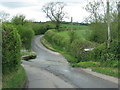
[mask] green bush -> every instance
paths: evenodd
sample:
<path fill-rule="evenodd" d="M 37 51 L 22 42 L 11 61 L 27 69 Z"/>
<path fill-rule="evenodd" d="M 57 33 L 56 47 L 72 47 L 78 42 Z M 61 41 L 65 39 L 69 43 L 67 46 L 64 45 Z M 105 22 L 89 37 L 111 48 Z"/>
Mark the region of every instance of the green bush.
<path fill-rule="evenodd" d="M 56 28 L 51 24 L 49 23 L 30 23 L 32 27 L 33 31 L 34 29 L 35 35 L 37 35 L 44 34 L 47 30 Z"/>
<path fill-rule="evenodd" d="M 107 41 L 107 24 L 105 23 L 98 22 L 96 23 L 92 23 L 90 26 L 91 34 L 89 36 L 89 40 L 99 43 L 103 43 Z M 111 34 L 111 40 L 117 40 L 118 38 L 118 22 L 111 22 L 110 28 Z"/>
<path fill-rule="evenodd" d="M 107 39 L 107 27 L 106 23 L 92 23 L 90 26 L 91 34 L 89 36 L 89 40 L 92 41 L 99 43 L 104 43 Z"/>
<path fill-rule="evenodd" d="M 45 40 L 46 38 L 50 43 L 52 40 L 52 36 L 55 35 L 55 30 L 53 29 L 51 29 L 46 32 L 44 38 L 45 36 Z"/>
<path fill-rule="evenodd" d="M 65 38 L 65 37 L 61 35 L 53 29 L 52 30 L 48 30 L 45 34 L 44 38 L 45 36 L 45 40 L 46 39 L 51 43 L 60 47 L 67 50 L 68 49 L 69 41 L 69 40 Z"/>
<path fill-rule="evenodd" d="M 25 16 L 23 15 L 17 15 L 13 17 L 11 21 L 12 21 L 12 24 L 19 25 L 24 25 L 26 23 Z"/>
<path fill-rule="evenodd" d="M 5 74 L 13 71 L 17 71 L 19 66 L 20 66 L 21 54 L 20 56 L 21 42 L 20 37 L 17 32 L 17 31 L 12 25 L 4 24 L 3 25 L 3 29 L 2 33 L 3 37 L 2 41 L 3 39 L 2 46 L 2 68 L 3 74 Z"/>
<path fill-rule="evenodd" d="M 31 26 L 35 33 L 35 35 L 39 35 L 41 33 L 40 30 L 41 26 L 37 23 L 30 23 Z"/>
<path fill-rule="evenodd" d="M 77 37 L 75 31 L 70 31 L 69 34 L 70 39 L 70 43 L 72 43 Z"/>
<path fill-rule="evenodd" d="M 107 58 L 107 54 L 106 43 L 104 43 L 94 48 L 93 52 L 93 56 L 94 60 L 101 60 L 105 61 Z"/>
<path fill-rule="evenodd" d="M 68 38 L 64 38 L 66 37 L 60 34 L 54 30 L 48 30 L 45 34 L 45 36 L 44 36 L 46 40 L 47 40 L 53 45 L 55 45 L 62 49 L 66 52 L 70 53 L 70 54 L 74 56 L 72 57 L 74 57 L 78 60 L 74 60 L 76 61 L 74 62 L 85 61 L 88 59 L 88 53 L 87 53 L 83 50 L 86 48 L 88 48 L 92 46 L 92 43 L 88 42 L 89 41 L 78 40 L 74 38 L 71 42 L 73 43 L 70 43 L 70 39 Z M 71 33 L 70 34 L 71 38 L 75 36 L 73 35 L 71 35 L 75 32 Z"/>
<path fill-rule="evenodd" d="M 57 45 L 60 46 L 61 46 L 61 42 L 64 38 L 60 35 L 59 35 L 56 33 L 52 38 L 52 42 Z"/>
<path fill-rule="evenodd" d="M 18 31 L 18 32 L 20 35 L 22 43 L 22 47 L 23 47 L 29 50 L 30 48 L 31 50 L 31 45 L 32 39 L 34 35 L 34 32 L 32 28 L 28 25 L 17 25 L 16 27 Z"/>
<path fill-rule="evenodd" d="M 106 47 L 106 43 L 104 43 L 100 45 L 93 49 L 95 50 L 92 51 L 93 55 L 92 53 L 93 57 L 92 58 L 96 61 L 97 60 L 101 61 L 102 65 L 101 63 L 102 66 L 111 67 L 118 67 L 119 54 L 118 47 L 119 49 L 118 41 L 112 41 L 109 48 Z"/>
<path fill-rule="evenodd" d="M 47 27 L 44 25 L 42 25 L 38 23 L 32 23 L 32 28 L 34 31 L 36 35 L 44 34 L 47 30 Z"/>
<path fill-rule="evenodd" d="M 99 59 L 97 60 L 102 59 L 104 61 L 109 59 L 114 60 L 118 60 L 119 59 L 118 56 L 119 56 L 118 49 L 119 48 L 118 41 L 112 41 L 109 48 L 107 48 L 106 43 L 104 43 L 98 46 L 93 50 L 94 52 L 95 59 Z"/>
<path fill-rule="evenodd" d="M 30 28 L 25 27 L 24 30 L 23 34 L 21 35 L 23 35 L 22 42 L 23 48 L 24 46 L 27 50 L 31 49 L 31 45 L 32 39 L 34 35 L 34 31 Z"/>
<path fill-rule="evenodd" d="M 111 39 L 114 40 L 118 40 L 118 35 L 119 37 L 118 32 L 118 22 L 116 22 L 117 20 L 113 22 L 111 22 L 111 28 L 110 26 L 111 32 Z"/>
<path fill-rule="evenodd" d="M 113 40 L 110 45 L 110 48 L 108 50 L 109 53 L 110 51 L 111 55 L 109 55 L 112 60 L 118 60 L 119 58 L 120 53 L 119 49 L 120 45 L 120 41 L 117 40 Z M 112 56 L 112 54 L 113 54 L 113 55 Z"/>
<path fill-rule="evenodd" d="M 91 43 L 86 41 L 80 40 L 74 40 L 71 45 L 70 47 L 71 51 L 70 51 L 73 56 L 78 59 L 78 63 L 80 61 L 86 61 L 87 59 L 87 54 L 84 50 L 84 49 L 89 47 L 90 45 L 91 47 Z"/>
<path fill-rule="evenodd" d="M 63 37 L 62 38 L 61 42 L 60 40 L 60 45 L 62 49 L 69 51 L 70 51 L 70 44 L 68 39 Z"/>

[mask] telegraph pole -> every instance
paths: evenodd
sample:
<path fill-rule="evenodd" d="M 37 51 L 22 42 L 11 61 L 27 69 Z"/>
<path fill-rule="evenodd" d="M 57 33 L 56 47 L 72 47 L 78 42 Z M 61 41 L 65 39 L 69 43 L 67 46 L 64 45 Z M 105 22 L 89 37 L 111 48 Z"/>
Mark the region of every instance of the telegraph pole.
<path fill-rule="evenodd" d="M 109 10 L 110 12 L 109 0 L 107 0 L 107 48 L 111 47 L 110 46 L 111 37 L 110 32 L 110 14 Z"/>

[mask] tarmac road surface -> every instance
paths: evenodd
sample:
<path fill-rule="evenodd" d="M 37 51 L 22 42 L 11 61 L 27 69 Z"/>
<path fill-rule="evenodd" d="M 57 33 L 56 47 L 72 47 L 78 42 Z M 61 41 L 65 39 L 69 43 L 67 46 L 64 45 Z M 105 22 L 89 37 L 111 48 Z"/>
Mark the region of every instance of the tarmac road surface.
<path fill-rule="evenodd" d="M 33 38 L 32 47 L 32 48 L 37 54 L 37 58 L 29 61 L 23 61 L 23 65 L 25 69 L 27 74 L 28 80 L 27 88 L 118 88 L 118 85 L 114 83 L 100 78 L 87 73 L 81 69 L 82 70 L 78 70 L 76 69 L 71 67 L 65 58 L 60 54 L 56 52 L 51 51 L 46 48 L 40 43 L 40 39 L 42 36 L 43 35 L 38 35 Z"/>

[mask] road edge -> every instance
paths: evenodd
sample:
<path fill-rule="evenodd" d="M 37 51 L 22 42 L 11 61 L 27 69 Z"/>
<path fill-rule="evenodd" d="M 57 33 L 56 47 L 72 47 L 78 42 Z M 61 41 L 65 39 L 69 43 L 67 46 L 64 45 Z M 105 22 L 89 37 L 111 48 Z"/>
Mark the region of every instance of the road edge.
<path fill-rule="evenodd" d="M 78 69 L 82 70 L 87 73 L 93 75 L 102 79 L 107 80 L 116 84 L 119 84 L 119 81 L 120 79 L 112 76 L 107 75 L 100 73 L 92 71 L 92 69 L 90 68 L 80 68 Z"/>
<path fill-rule="evenodd" d="M 92 69 L 90 68 L 81 68 L 81 67 L 78 69 L 85 71 L 87 73 L 102 79 L 107 80 L 114 83 L 119 85 L 120 83 L 119 84 L 120 79 L 112 76 L 107 75 L 100 73 L 92 71 Z M 56 52 L 54 51 L 53 51 L 45 46 L 41 41 L 40 39 L 41 44 L 47 49 L 53 52 Z M 58 53 L 64 57 L 61 53 L 57 52 Z M 41 37 L 42 37 L 42 36 L 41 35 Z M 68 63 L 69 63 L 69 62 L 68 61 Z"/>
<path fill-rule="evenodd" d="M 28 83 L 29 83 L 26 71 L 25 72 L 25 81 L 24 79 L 22 86 L 21 84 L 21 88 L 28 88 Z M 23 64 L 22 63 L 22 67 L 25 69 Z"/>

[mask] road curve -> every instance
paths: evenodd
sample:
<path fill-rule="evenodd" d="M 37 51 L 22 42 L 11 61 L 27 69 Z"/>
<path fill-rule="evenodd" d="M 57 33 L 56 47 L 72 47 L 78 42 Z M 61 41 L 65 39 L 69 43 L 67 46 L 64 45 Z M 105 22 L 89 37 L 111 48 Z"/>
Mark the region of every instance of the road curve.
<path fill-rule="evenodd" d="M 109 81 L 99 78 L 87 73 L 82 70 L 76 70 L 76 69 L 69 66 L 69 64 L 65 58 L 60 54 L 56 52 L 49 50 L 43 46 L 40 42 L 41 35 L 40 35 L 33 37 L 32 48 L 37 54 L 37 58 L 30 61 L 31 62 L 23 61 L 23 64 L 26 71 L 28 78 L 28 88 L 118 88 L 118 85 Z"/>

